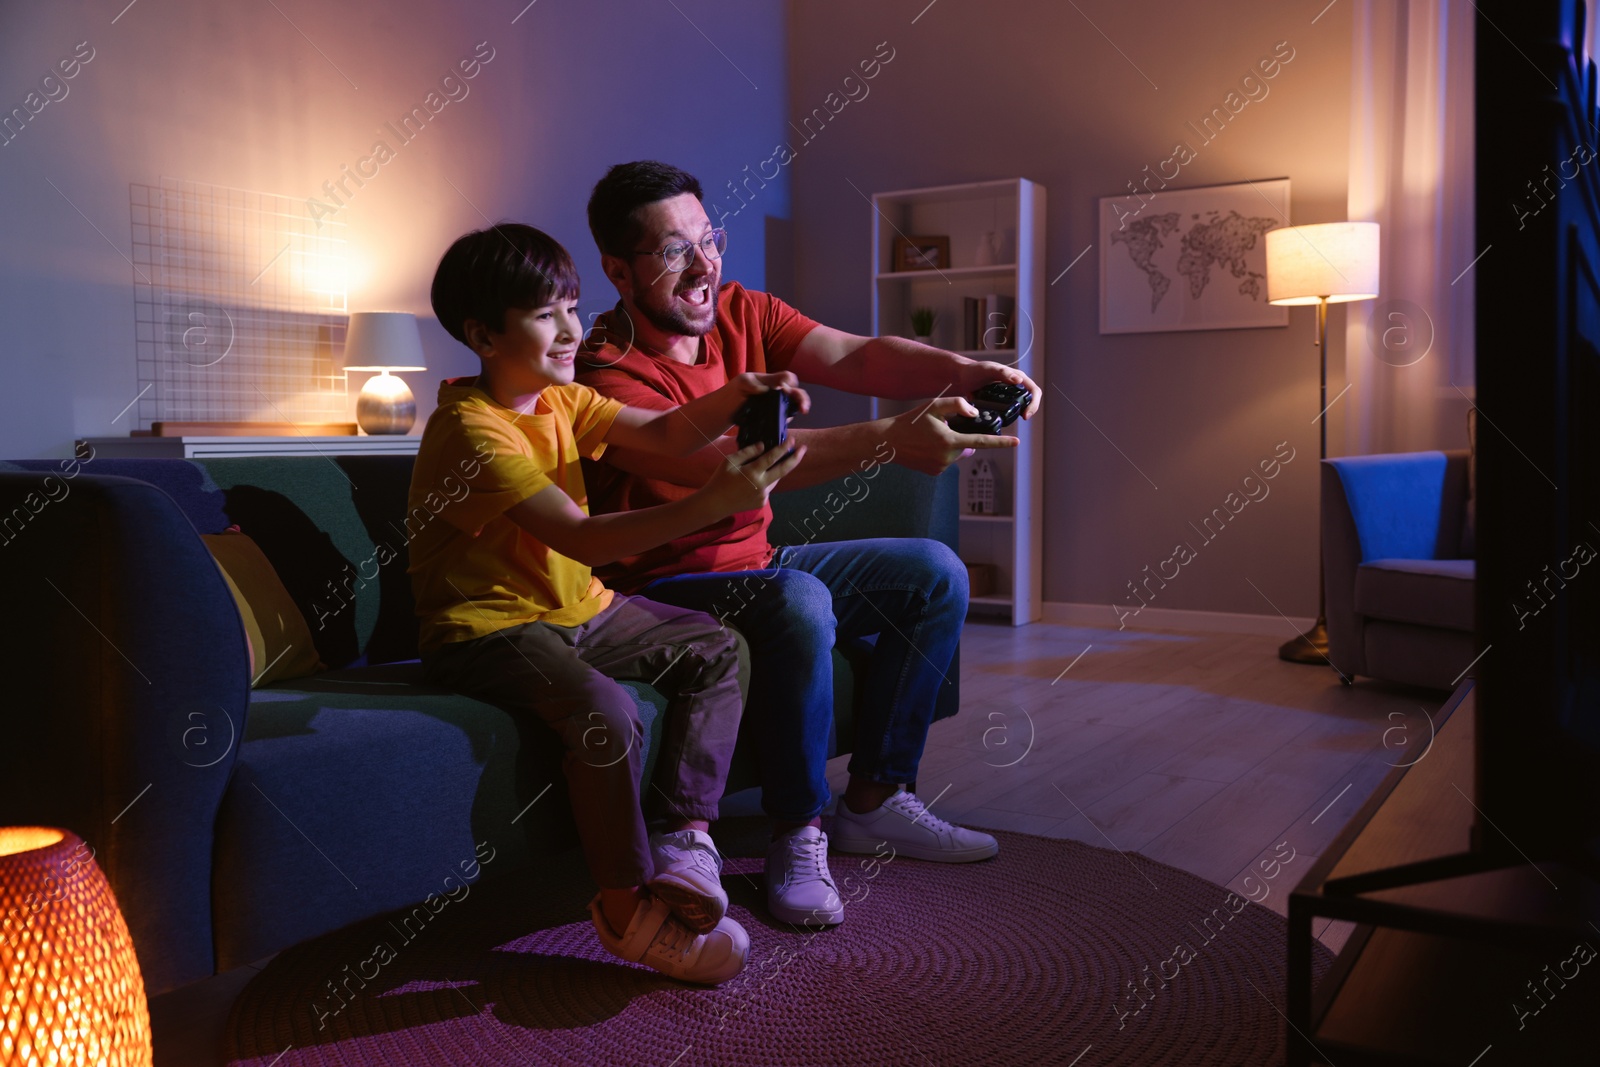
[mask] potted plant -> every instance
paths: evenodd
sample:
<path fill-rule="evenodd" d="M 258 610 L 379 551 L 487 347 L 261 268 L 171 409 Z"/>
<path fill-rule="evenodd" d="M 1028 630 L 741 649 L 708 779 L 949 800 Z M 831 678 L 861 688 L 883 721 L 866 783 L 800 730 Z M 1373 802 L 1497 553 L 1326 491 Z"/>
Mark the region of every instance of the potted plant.
<path fill-rule="evenodd" d="M 910 313 L 910 319 L 913 329 L 914 339 L 923 344 L 931 344 L 932 331 L 937 318 L 936 312 L 932 308 L 922 307 L 916 307 Z"/>

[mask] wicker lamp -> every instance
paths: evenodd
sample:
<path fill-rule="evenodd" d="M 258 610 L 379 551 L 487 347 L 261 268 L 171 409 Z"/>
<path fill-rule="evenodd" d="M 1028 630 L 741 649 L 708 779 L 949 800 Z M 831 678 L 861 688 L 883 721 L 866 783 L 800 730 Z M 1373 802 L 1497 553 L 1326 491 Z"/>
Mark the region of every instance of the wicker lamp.
<path fill-rule="evenodd" d="M 0 828 L 0 1065 L 93 1064 L 111 1067 L 148 1067 L 153 1063 L 148 1007 L 133 944 L 110 887 L 85 843 L 68 831 L 38 827 Z"/>

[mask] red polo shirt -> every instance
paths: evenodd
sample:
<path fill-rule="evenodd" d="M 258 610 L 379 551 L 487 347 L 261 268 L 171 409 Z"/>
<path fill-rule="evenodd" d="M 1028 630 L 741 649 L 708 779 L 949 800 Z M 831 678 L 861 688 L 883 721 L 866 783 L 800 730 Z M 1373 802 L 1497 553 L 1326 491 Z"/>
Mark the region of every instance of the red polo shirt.
<path fill-rule="evenodd" d="M 776 297 L 729 282 L 720 287 L 716 327 L 702 338 L 700 361 L 691 367 L 633 342 L 628 322 L 619 307 L 600 316 L 584 353 L 577 381 L 628 405 L 658 410 L 674 407 L 718 389 L 737 373 L 785 371 L 803 338 L 818 324 Z M 772 517 L 769 507 L 737 513 L 694 533 L 632 557 L 595 569 L 604 584 L 631 594 L 658 578 L 687 573 L 738 571 L 766 567 L 772 552 L 765 533 Z M 592 513 L 627 511 L 682 499 L 694 489 L 627 473 L 602 460 L 584 463 Z"/>

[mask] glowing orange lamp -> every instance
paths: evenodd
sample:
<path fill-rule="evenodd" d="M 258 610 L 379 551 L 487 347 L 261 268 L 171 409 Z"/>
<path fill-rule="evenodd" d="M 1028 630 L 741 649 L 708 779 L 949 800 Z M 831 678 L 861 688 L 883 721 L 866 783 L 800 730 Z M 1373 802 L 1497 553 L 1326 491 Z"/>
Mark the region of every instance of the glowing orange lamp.
<path fill-rule="evenodd" d="M 37 827 L 0 828 L 0 1067 L 91 1064 L 113 1067 L 151 1067 L 152 1053 L 148 1007 L 134 946 L 112 891 L 86 844 L 69 831 Z"/>

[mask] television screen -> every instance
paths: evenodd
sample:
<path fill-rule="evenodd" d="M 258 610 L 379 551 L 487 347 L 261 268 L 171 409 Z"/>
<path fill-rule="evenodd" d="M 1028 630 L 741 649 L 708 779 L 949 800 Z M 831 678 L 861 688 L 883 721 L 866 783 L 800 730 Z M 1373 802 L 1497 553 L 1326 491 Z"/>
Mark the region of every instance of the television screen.
<path fill-rule="evenodd" d="M 1479 631 L 1476 849 L 1507 859 L 1587 859 L 1592 871 L 1600 825 L 1600 412 L 1600 234 L 1600 117 L 1596 113 L 1596 65 L 1589 57 L 1584 3 L 1571 0 L 1487 4 L 1480 9 L 1476 50 L 1476 175 L 1478 264 L 1476 490 Z"/>

